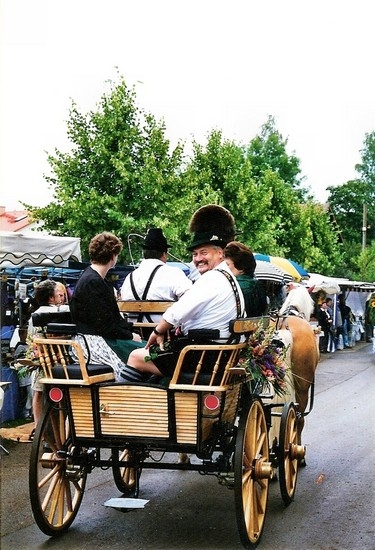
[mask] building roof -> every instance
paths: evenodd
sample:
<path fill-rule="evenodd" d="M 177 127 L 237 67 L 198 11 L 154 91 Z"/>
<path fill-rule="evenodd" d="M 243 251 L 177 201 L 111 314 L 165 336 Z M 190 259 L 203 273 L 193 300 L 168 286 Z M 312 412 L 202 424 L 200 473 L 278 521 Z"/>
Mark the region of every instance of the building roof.
<path fill-rule="evenodd" d="M 26 228 L 30 225 L 29 214 L 26 210 L 15 210 L 6 212 L 6 207 L 0 206 L 0 231 L 16 232 Z"/>

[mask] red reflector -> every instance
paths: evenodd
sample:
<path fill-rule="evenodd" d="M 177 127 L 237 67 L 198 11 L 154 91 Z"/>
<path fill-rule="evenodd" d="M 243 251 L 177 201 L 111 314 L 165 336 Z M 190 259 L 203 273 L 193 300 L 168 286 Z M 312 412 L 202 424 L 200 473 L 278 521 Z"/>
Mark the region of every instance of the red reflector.
<path fill-rule="evenodd" d="M 215 395 L 210 394 L 212 395 L 206 395 L 204 403 L 206 408 L 210 410 L 215 410 L 220 406 L 220 402 L 219 398 Z"/>
<path fill-rule="evenodd" d="M 56 403 L 60 402 L 63 398 L 63 393 L 61 389 L 56 387 L 54 387 L 50 389 L 49 393 L 49 397 L 51 400 L 52 401 Z"/>

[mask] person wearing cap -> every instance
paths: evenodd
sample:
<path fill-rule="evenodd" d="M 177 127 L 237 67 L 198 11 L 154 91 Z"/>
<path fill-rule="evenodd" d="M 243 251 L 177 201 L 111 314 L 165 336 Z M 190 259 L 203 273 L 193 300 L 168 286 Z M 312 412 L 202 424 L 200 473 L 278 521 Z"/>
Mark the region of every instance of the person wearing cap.
<path fill-rule="evenodd" d="M 123 247 L 121 240 L 111 232 L 102 232 L 92 238 L 89 245 L 90 266 L 85 269 L 78 280 L 71 299 L 70 308 L 73 321 L 77 326 L 77 332 L 85 335 L 85 339 L 88 345 L 92 362 L 110 365 L 118 376 L 121 367 L 126 363 L 130 351 L 137 347 L 142 347 L 146 344 L 141 339 L 140 335 L 133 331 L 133 325 L 123 318 L 119 310 L 113 287 L 106 279 L 108 271 L 116 265 L 118 257 Z M 84 341 L 81 346 L 85 349 Z"/>
<path fill-rule="evenodd" d="M 179 299 L 185 292 L 191 288 L 192 283 L 180 268 L 167 265 L 168 249 L 170 246 L 167 241 L 160 228 L 150 228 L 147 233 L 143 245 L 143 259 L 138 267 L 126 277 L 121 289 L 121 300 L 144 300 L 175 301 Z M 151 315 L 152 322 L 157 322 L 161 317 L 161 315 Z"/>
<path fill-rule="evenodd" d="M 132 351 L 129 356 L 128 362 L 122 374 L 123 379 L 130 381 L 145 381 L 150 375 L 163 376 L 171 376 L 178 358 L 178 351 L 164 353 L 164 339 L 167 332 L 174 328 L 183 336 L 188 336 L 189 330 L 200 329 L 218 329 L 219 337 L 217 341 L 226 342 L 230 336 L 229 324 L 232 319 L 244 316 L 244 299 L 238 283 L 223 258 L 223 237 L 210 232 L 196 233 L 189 248 L 197 262 L 198 267 L 202 266 L 205 274 L 199 278 L 186 293 L 165 312 L 151 335 L 145 347 Z M 157 358 L 149 360 L 150 347 L 155 345 L 159 346 L 161 351 Z"/>

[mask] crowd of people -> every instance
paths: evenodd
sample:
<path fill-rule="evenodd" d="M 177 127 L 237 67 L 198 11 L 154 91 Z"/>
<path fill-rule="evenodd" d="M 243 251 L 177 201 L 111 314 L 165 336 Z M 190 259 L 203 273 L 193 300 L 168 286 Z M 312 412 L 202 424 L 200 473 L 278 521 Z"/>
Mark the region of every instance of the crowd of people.
<path fill-rule="evenodd" d="M 351 349 L 353 345 L 353 329 L 355 322 L 355 318 L 351 309 L 346 302 L 345 294 L 340 293 L 336 301 L 329 296 L 317 305 L 315 316 L 322 331 L 322 336 L 319 342 L 320 353 L 325 353 L 334 352 L 337 350 L 342 350 Z"/>
<path fill-rule="evenodd" d="M 78 339 L 84 339 L 90 353 L 91 362 L 111 365 L 118 381 L 144 381 L 150 378 L 171 376 L 181 347 L 194 339 L 199 330 L 200 342 L 227 342 L 230 336 L 229 324 L 232 319 L 241 316 L 261 316 L 269 310 L 270 302 L 264 286 L 255 276 L 256 261 L 250 248 L 235 239 L 236 230 L 234 220 L 229 211 L 217 205 L 206 205 L 195 212 L 190 223 L 192 240 L 188 248 L 191 254 L 190 272 L 188 276 L 179 268 L 167 265 L 169 243 L 160 228 L 150 228 L 142 244 L 143 258 L 138 267 L 127 276 L 117 293 L 107 277 L 109 270 L 115 267 L 123 248 L 120 238 L 110 232 L 102 232 L 92 238 L 88 248 L 90 264 L 82 273 L 69 300 L 64 286 L 52 280 L 42 281 L 35 290 L 33 313 L 68 311 L 79 334 Z M 329 297 L 317 304 L 315 315 L 322 330 L 320 341 L 320 353 L 332 352 L 338 349 L 348 349 L 352 318 L 352 313 L 343 293 L 336 302 Z M 117 302 L 118 298 L 125 300 L 166 300 L 174 302 L 163 315 L 154 316 L 151 320 L 156 326 L 146 342 L 133 325 L 133 318 L 121 314 Z M 34 371 L 29 383 L 32 391 L 32 412 L 36 425 L 40 418 L 42 407 L 42 388 L 39 369 Z M 38 329 L 30 317 L 27 333 L 29 341 Z M 18 350 L 25 353 L 28 345 L 22 331 L 23 348 Z M 168 332 L 168 345 L 164 342 Z M 30 406 L 30 394 L 26 398 Z M 153 353 L 150 361 L 150 349 Z"/>

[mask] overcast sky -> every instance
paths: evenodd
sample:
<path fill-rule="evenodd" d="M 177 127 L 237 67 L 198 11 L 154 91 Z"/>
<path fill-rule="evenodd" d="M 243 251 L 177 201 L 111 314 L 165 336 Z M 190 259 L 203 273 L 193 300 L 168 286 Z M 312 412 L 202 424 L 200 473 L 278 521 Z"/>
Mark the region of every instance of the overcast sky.
<path fill-rule="evenodd" d="M 356 176 L 355 164 L 359 162 L 365 134 L 375 130 L 374 24 L 375 4 L 373 0 L 258 0 L 49 0 L 1 0 L 0 127 L 0 205 L 9 209 L 20 208 L 19 199 L 38 207 L 46 204 L 53 198 L 42 175 L 49 170 L 45 152 L 53 153 L 56 147 L 64 152 L 69 150 L 65 132 L 72 98 L 83 113 L 95 108 L 108 88 L 106 81 L 117 80 L 117 68 L 129 86 L 136 85 L 137 105 L 166 122 L 168 139 L 174 144 L 178 138 L 190 142 L 192 138 L 203 144 L 211 129 L 221 129 L 225 138 L 246 144 L 257 134 L 269 115 L 275 116 L 277 128 L 288 141 L 289 153 L 294 152 L 301 161 L 302 174 L 318 200 L 326 200 L 326 186 L 342 184 Z"/>

